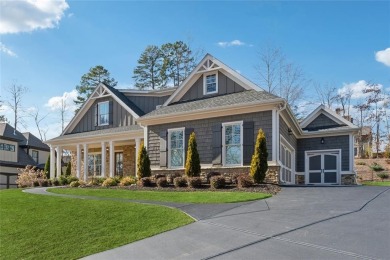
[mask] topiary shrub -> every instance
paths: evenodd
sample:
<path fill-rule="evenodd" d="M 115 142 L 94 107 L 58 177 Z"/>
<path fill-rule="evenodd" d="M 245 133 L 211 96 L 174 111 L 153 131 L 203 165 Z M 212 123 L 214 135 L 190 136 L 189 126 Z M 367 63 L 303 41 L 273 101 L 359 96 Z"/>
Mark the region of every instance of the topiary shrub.
<path fill-rule="evenodd" d="M 384 181 L 384 179 L 388 179 L 389 178 L 389 174 L 385 172 L 380 172 L 382 173 L 377 173 L 377 176 L 382 180 L 380 181 Z"/>
<path fill-rule="evenodd" d="M 210 179 L 215 176 L 221 176 L 221 173 L 217 172 L 209 172 L 209 174 L 208 172 L 206 177 L 207 179 L 207 183 L 210 183 Z"/>
<path fill-rule="evenodd" d="M 185 178 L 181 177 L 176 177 L 174 180 L 174 185 L 176 188 L 181 187 L 186 187 L 187 185 L 187 180 Z"/>
<path fill-rule="evenodd" d="M 194 177 L 190 178 L 187 178 L 187 183 L 190 188 L 200 188 L 202 185 L 202 181 L 200 177 Z"/>
<path fill-rule="evenodd" d="M 188 177 L 197 177 L 200 175 L 201 169 L 199 155 L 197 148 L 197 146 L 196 137 L 194 132 L 192 132 L 189 138 L 188 145 L 186 160 L 185 169 L 185 175 Z"/>
<path fill-rule="evenodd" d="M 214 176 L 210 178 L 210 187 L 216 189 L 220 189 L 224 188 L 226 184 L 225 182 L 225 178 L 222 176 Z"/>
<path fill-rule="evenodd" d="M 117 186 L 117 183 L 115 179 L 113 178 L 108 178 L 102 183 L 102 187 L 106 187 Z"/>
<path fill-rule="evenodd" d="M 265 175 L 268 169 L 268 154 L 266 144 L 266 139 L 265 134 L 262 129 L 259 129 L 256 141 L 255 149 L 254 153 L 252 157 L 250 171 L 250 175 L 253 179 L 255 183 L 260 183 L 264 181 Z"/>
<path fill-rule="evenodd" d="M 157 186 L 160 187 L 167 187 L 169 185 L 166 178 L 165 177 L 161 177 L 157 179 L 156 182 Z"/>
<path fill-rule="evenodd" d="M 70 182 L 69 186 L 72 187 L 79 187 L 80 186 L 80 182 L 78 181 L 74 181 Z"/>
<path fill-rule="evenodd" d="M 250 175 L 244 174 L 242 174 L 237 177 L 237 187 L 240 188 L 244 188 L 251 187 L 253 184 L 253 180 Z"/>
<path fill-rule="evenodd" d="M 150 161 L 146 148 L 144 145 L 143 141 L 141 144 L 141 145 L 137 158 L 137 175 L 138 179 L 141 179 L 145 177 L 149 177 L 151 176 Z"/>
<path fill-rule="evenodd" d="M 143 187 L 151 187 L 152 185 L 152 181 L 150 177 L 145 177 L 140 179 L 139 179 L 137 183 L 138 186 Z"/>
<path fill-rule="evenodd" d="M 69 161 L 66 168 L 65 175 L 66 176 L 71 176 L 71 161 Z"/>
<path fill-rule="evenodd" d="M 136 183 L 134 178 L 129 176 L 127 177 L 122 178 L 119 184 L 121 186 L 128 186 Z"/>
<path fill-rule="evenodd" d="M 51 178 L 50 177 L 50 153 L 45 164 L 44 168 L 44 172 L 46 176 L 47 179 Z"/>

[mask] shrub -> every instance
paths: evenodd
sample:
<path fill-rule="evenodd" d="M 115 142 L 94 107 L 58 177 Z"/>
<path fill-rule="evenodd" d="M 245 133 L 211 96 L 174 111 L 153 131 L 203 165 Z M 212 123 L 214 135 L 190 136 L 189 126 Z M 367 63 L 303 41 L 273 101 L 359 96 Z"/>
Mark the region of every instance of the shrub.
<path fill-rule="evenodd" d="M 156 182 L 157 186 L 160 187 L 167 187 L 168 185 L 167 179 L 165 177 L 161 177 L 157 179 Z"/>
<path fill-rule="evenodd" d="M 385 172 L 380 172 L 382 173 L 377 173 L 377 176 L 383 181 L 385 180 L 383 179 L 388 179 L 389 178 L 389 174 Z"/>
<path fill-rule="evenodd" d="M 122 178 L 120 182 L 120 186 L 128 186 L 134 184 L 135 184 L 135 179 L 132 177 L 129 176 L 127 177 Z"/>
<path fill-rule="evenodd" d="M 106 187 L 117 186 L 117 183 L 115 179 L 113 178 L 107 178 L 102 184 L 103 187 Z"/>
<path fill-rule="evenodd" d="M 250 176 L 246 174 L 242 174 L 237 177 L 237 187 L 240 188 L 245 188 L 250 187 L 253 185 L 253 181 L 251 177 L 252 176 Z"/>
<path fill-rule="evenodd" d="M 74 181 L 78 181 L 79 179 L 75 176 L 69 176 L 68 175 L 67 180 L 69 184 Z"/>
<path fill-rule="evenodd" d="M 217 172 L 209 172 L 209 174 L 208 172 L 206 177 L 207 179 L 207 183 L 209 183 L 211 178 L 215 176 L 221 176 L 221 173 Z"/>
<path fill-rule="evenodd" d="M 254 153 L 252 157 L 250 171 L 250 175 L 253 179 L 255 183 L 259 183 L 264 181 L 265 175 L 268 169 L 268 154 L 266 144 L 266 139 L 265 134 L 262 129 L 259 129 L 256 141 L 255 149 Z"/>
<path fill-rule="evenodd" d="M 358 162 L 355 164 L 360 165 L 366 165 L 366 163 L 364 162 Z"/>
<path fill-rule="evenodd" d="M 46 178 L 50 178 L 50 153 L 45 164 L 44 168 L 44 172 L 46 176 Z"/>
<path fill-rule="evenodd" d="M 187 182 L 185 178 L 181 177 L 176 177 L 174 180 L 174 185 L 176 188 L 181 187 L 185 187 L 187 186 Z"/>
<path fill-rule="evenodd" d="M 98 185 L 100 186 L 106 179 L 105 177 L 93 177 L 90 182 L 91 185 Z"/>
<path fill-rule="evenodd" d="M 202 181 L 200 177 L 192 177 L 187 179 L 187 183 L 190 188 L 200 188 L 202 185 Z"/>
<path fill-rule="evenodd" d="M 146 177 L 139 179 L 139 181 L 137 183 L 138 186 L 143 187 L 151 187 L 152 185 L 152 181 L 150 177 Z"/>
<path fill-rule="evenodd" d="M 382 166 L 376 163 L 373 163 L 370 167 L 373 171 L 378 172 L 383 171 L 384 169 Z"/>
<path fill-rule="evenodd" d="M 80 182 L 78 181 L 74 181 L 70 182 L 69 186 L 72 187 L 79 187 L 80 186 Z"/>
<path fill-rule="evenodd" d="M 61 185 L 65 185 L 69 184 L 69 182 L 66 176 L 61 175 L 58 179 L 60 184 Z"/>
<path fill-rule="evenodd" d="M 52 181 L 52 185 L 55 186 L 59 186 L 60 184 L 59 180 L 56 178 L 55 177 Z"/>
<path fill-rule="evenodd" d="M 117 176 L 113 177 L 113 178 L 118 185 L 120 183 L 122 178 L 120 176 Z"/>
<path fill-rule="evenodd" d="M 149 177 L 151 176 L 150 161 L 148 154 L 143 142 L 141 144 L 140 150 L 137 157 L 137 175 L 138 179 L 141 179 L 145 177 Z"/>
<path fill-rule="evenodd" d="M 160 178 L 166 177 L 166 175 L 164 174 L 155 174 L 154 177 L 155 181 L 156 180 Z"/>
<path fill-rule="evenodd" d="M 66 168 L 65 175 L 66 176 L 70 176 L 71 174 L 71 161 L 69 161 Z"/>
<path fill-rule="evenodd" d="M 47 179 L 45 172 L 38 169 L 38 171 L 35 166 L 33 166 L 27 165 L 26 167 L 22 169 L 18 169 L 19 173 L 16 182 L 19 185 L 17 186 L 22 188 L 27 187 L 35 187 L 40 185 L 40 183 Z"/>
<path fill-rule="evenodd" d="M 49 180 L 45 179 L 40 182 L 40 186 L 44 187 L 48 187 L 49 185 Z"/>
<path fill-rule="evenodd" d="M 210 184 L 211 188 L 217 189 L 221 189 L 225 187 L 226 183 L 225 182 L 225 178 L 222 176 L 212 176 L 210 180 Z"/>
<path fill-rule="evenodd" d="M 201 169 L 199 155 L 197 148 L 197 146 L 196 137 L 194 132 L 192 132 L 189 139 L 186 159 L 185 170 L 185 175 L 188 177 L 196 177 L 200 175 Z"/>

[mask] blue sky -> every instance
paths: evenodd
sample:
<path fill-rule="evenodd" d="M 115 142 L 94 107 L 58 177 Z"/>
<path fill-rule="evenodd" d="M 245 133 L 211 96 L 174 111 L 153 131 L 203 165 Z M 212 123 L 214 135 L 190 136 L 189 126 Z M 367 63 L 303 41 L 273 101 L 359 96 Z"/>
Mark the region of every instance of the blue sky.
<path fill-rule="evenodd" d="M 118 82 L 119 89 L 133 86 L 132 72 L 141 53 L 147 45 L 157 45 L 178 40 L 189 41 L 193 49 L 201 49 L 206 53 L 210 53 L 254 82 L 259 82 L 259 77 L 254 67 L 259 62 L 257 53 L 267 44 L 281 48 L 289 60 L 302 67 L 306 77 L 320 83 L 332 82 L 339 88 L 348 86 L 357 90 L 363 81 L 381 84 L 384 90 L 390 91 L 390 1 L 323 1 L 319 2 L 233 1 L 224 2 L 188 1 L 41 1 L 34 5 L 29 1 L 0 1 L 0 67 L 1 101 L 10 98 L 5 89 L 15 82 L 31 89 L 23 98 L 23 107 L 27 110 L 39 109 L 42 115 L 49 114 L 42 123 L 42 127 L 48 129 L 47 138 L 53 138 L 61 132 L 59 114 L 55 109 L 59 99 L 66 91 L 69 100 L 74 96 L 74 90 L 82 75 L 95 65 L 103 65 Z M 31 118 L 25 117 L 21 131 L 37 132 Z M 313 100 L 314 91 L 307 85 L 305 99 Z M 5 104 L 2 112 L 13 123 L 9 110 Z M 71 119 L 73 112 L 68 110 L 67 120 Z"/>

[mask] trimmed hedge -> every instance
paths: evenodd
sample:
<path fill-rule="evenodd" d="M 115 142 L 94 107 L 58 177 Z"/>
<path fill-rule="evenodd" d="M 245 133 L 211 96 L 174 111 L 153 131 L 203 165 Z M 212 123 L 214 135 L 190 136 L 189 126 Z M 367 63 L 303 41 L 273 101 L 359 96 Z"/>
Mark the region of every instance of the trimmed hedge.
<path fill-rule="evenodd" d="M 210 187 L 216 189 L 220 189 L 225 188 L 226 184 L 225 179 L 223 176 L 215 176 L 210 178 Z"/>
<path fill-rule="evenodd" d="M 190 188 L 200 188 L 202 185 L 202 181 L 200 177 L 192 177 L 187 179 L 187 183 Z"/>
<path fill-rule="evenodd" d="M 185 178 L 181 177 L 176 177 L 174 180 L 174 185 L 176 188 L 181 187 L 186 187 L 187 185 L 187 180 Z"/>

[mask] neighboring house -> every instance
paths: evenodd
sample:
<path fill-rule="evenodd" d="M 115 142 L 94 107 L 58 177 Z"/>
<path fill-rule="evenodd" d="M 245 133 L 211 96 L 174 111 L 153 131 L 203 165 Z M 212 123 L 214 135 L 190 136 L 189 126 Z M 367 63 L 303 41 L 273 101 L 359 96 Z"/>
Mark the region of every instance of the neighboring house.
<path fill-rule="evenodd" d="M 353 164 L 353 154 L 354 136 L 360 128 L 321 105 L 299 124 L 285 100 L 265 91 L 212 56 L 207 54 L 182 84 L 178 88 L 152 91 L 120 90 L 101 84 L 95 90 L 61 135 L 47 142 L 51 147 L 52 160 L 51 177 L 60 169 L 54 169 L 55 151 L 70 150 L 72 154 L 73 173 L 84 180 L 96 176 L 135 175 L 136 157 L 142 140 L 147 148 L 153 173 L 183 173 L 188 139 L 191 132 L 195 132 L 203 172 L 217 171 L 222 173 L 237 172 L 248 172 L 258 130 L 262 128 L 266 135 L 267 141 L 269 173 L 266 181 L 281 184 L 306 184 L 310 185 L 333 184 L 354 184 L 356 175 Z"/>
<path fill-rule="evenodd" d="M 6 123 L 0 123 L 0 188 L 5 188 L 16 187 L 16 181 L 18 172 L 17 168 L 24 168 L 28 165 L 37 166 L 42 169 L 47 160 L 49 154 L 50 148 L 39 139 L 30 133 L 29 132 L 21 133 L 8 124 Z"/>
<path fill-rule="evenodd" d="M 355 139 L 354 149 L 354 153 L 355 157 L 359 158 L 363 158 L 372 156 L 372 149 L 371 151 L 372 145 L 372 131 L 371 127 L 367 126 L 363 126 L 357 135 Z M 360 145 L 361 149 L 358 149 Z"/>

